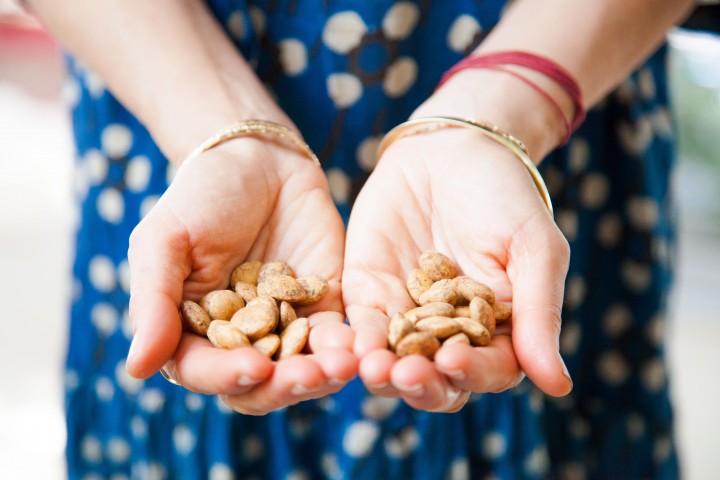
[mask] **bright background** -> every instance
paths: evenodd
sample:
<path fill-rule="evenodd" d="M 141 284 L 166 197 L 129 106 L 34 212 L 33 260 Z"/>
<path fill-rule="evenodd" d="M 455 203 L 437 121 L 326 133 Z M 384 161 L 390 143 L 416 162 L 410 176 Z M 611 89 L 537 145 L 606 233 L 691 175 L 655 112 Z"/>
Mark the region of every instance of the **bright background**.
<path fill-rule="evenodd" d="M 63 452 L 65 437 L 62 404 L 62 370 L 70 289 L 70 267 L 75 216 L 73 204 L 73 154 L 68 115 L 64 99 L 73 92 L 64 88 L 62 62 L 56 45 L 25 19 L 18 16 L 8 1 L 0 0 L 0 326 L 0 479 L 63 480 Z M 681 152 L 675 179 L 681 214 L 677 282 L 673 292 L 668 337 L 672 387 L 677 416 L 678 434 L 685 479 L 720 479 L 720 416 L 716 406 L 720 397 L 720 375 L 715 369 L 720 338 L 720 38 L 676 32 L 672 35 L 671 80 Z"/>

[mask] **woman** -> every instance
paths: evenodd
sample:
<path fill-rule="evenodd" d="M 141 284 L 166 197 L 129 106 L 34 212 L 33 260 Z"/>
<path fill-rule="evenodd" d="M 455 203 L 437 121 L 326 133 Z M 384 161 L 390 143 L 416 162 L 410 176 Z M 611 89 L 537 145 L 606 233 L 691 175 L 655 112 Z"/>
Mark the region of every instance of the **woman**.
<path fill-rule="evenodd" d="M 77 59 L 70 65 L 81 88 L 74 114 L 79 160 L 89 175 L 89 188 L 80 192 L 82 215 L 75 268 L 78 294 L 73 306 L 68 363 L 68 465 L 70 478 L 240 478 L 391 477 L 434 478 L 639 477 L 677 477 L 660 332 L 669 276 L 668 251 L 673 237 L 666 181 L 671 165 L 661 51 L 609 97 L 601 99 L 660 44 L 665 30 L 681 18 L 691 2 L 619 2 L 516 1 L 505 13 L 502 1 L 394 2 L 257 1 L 57 2 L 34 0 L 33 7 Z M 225 284 L 231 268 L 246 258 L 284 258 L 300 273 L 321 273 L 332 281 L 330 293 L 312 315 L 311 353 L 273 364 L 252 349 L 223 352 L 181 332 L 177 304 Z M 385 321 L 407 301 L 402 280 L 421 252 L 433 247 L 451 255 L 465 273 L 486 281 L 513 309 L 513 336 L 499 336 L 486 349 L 444 348 L 432 363 L 412 356 L 400 361 L 385 349 Z M 373 152 L 385 132 L 409 118 L 452 116 L 487 121 L 523 140 L 553 193 L 557 220 L 574 253 L 548 214 L 523 165 L 509 151 L 471 129 L 442 129 L 397 140 L 387 149 L 376 169 Z M 558 149 L 579 106 L 566 89 L 534 68 L 463 69 L 433 91 L 443 73 L 467 54 L 522 50 L 549 58 L 576 77 L 587 106 L 598 105 L 565 148 Z M 198 144 L 230 124 L 253 117 L 296 128 L 319 155 L 328 178 L 297 151 L 261 135 L 228 141 L 183 164 L 166 192 L 171 173 Z M 192 391 L 219 395 L 219 401 L 171 385 L 155 374 L 163 365 L 170 377 Z M 345 238 L 342 222 L 359 190 Z M 355 333 L 341 323 L 346 313 Z"/>

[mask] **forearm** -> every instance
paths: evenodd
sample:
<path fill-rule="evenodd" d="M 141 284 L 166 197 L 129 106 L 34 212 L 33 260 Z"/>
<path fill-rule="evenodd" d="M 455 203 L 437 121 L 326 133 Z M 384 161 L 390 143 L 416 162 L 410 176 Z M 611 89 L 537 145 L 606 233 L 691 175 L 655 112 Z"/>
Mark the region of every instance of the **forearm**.
<path fill-rule="evenodd" d="M 577 2 L 573 0 L 519 0 L 508 10 L 502 20 L 474 53 L 478 54 L 506 50 L 523 50 L 550 58 L 569 71 L 579 82 L 587 108 L 594 105 L 660 44 L 668 28 L 678 22 L 694 3 L 688 0 L 638 0 L 631 2 L 612 0 Z M 493 71 L 465 70 L 452 77 L 418 113 L 440 113 L 443 108 L 451 109 L 444 114 L 469 116 L 494 122 L 526 141 L 533 157 L 538 161 L 559 144 L 565 133 L 562 120 L 549 102 L 519 80 L 505 73 Z M 559 86 L 543 75 L 526 69 L 510 67 L 535 81 L 556 100 L 567 118 L 572 118 L 575 112 L 571 100 Z"/>
<path fill-rule="evenodd" d="M 195 0 L 125 0 L 121 2 L 110 0 L 31 0 L 32 7 L 65 47 L 102 77 L 110 90 L 148 129 L 164 153 L 173 161 L 178 162 L 199 143 L 223 126 L 236 120 L 258 117 L 288 124 L 289 120 L 270 97 L 249 66 L 226 37 L 202 2 Z"/>

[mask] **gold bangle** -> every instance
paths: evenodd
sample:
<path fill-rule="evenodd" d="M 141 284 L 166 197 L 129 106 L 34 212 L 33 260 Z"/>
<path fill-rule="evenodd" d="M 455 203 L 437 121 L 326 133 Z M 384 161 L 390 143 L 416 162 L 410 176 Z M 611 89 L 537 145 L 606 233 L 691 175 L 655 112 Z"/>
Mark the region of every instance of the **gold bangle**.
<path fill-rule="evenodd" d="M 300 138 L 296 132 L 285 126 L 271 121 L 254 119 L 251 119 L 233 124 L 221 130 L 194 149 L 186 158 L 183 164 L 204 152 L 213 148 L 225 142 L 242 136 L 265 135 L 272 135 L 288 142 L 299 149 L 302 154 L 310 159 L 319 167 L 321 166 L 320 161 L 310 147 Z"/>
<path fill-rule="evenodd" d="M 415 134 L 429 132 L 445 128 L 472 128 L 478 130 L 485 135 L 508 149 L 521 161 L 528 171 L 538 191 L 552 216 L 554 215 L 551 199 L 543 178 L 529 156 L 527 148 L 523 142 L 516 137 L 500 129 L 494 125 L 469 119 L 450 117 L 438 117 L 421 118 L 410 120 L 398 125 L 388 132 L 382 140 L 377 151 L 378 160 L 387 148 L 398 139 Z"/>

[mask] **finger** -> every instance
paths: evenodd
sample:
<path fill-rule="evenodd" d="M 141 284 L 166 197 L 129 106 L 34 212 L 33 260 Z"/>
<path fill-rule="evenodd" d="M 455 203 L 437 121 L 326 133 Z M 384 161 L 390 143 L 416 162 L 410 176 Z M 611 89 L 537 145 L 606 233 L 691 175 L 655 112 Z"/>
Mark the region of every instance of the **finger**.
<path fill-rule="evenodd" d="M 328 383 L 322 369 L 316 361 L 308 356 L 294 355 L 276 362 L 274 373 L 267 381 L 260 384 L 248 392 L 240 395 L 221 395 L 222 400 L 231 408 L 241 413 L 253 415 L 263 415 L 271 411 L 309 399 L 322 397 L 338 390 L 341 386 Z"/>
<path fill-rule="evenodd" d="M 378 395 L 395 397 L 400 396 L 401 392 L 391 385 L 391 374 L 392 368 L 398 359 L 396 355 L 387 349 L 383 348 L 368 353 L 360 359 L 359 370 L 359 374 L 367 389 L 372 393 Z"/>
<path fill-rule="evenodd" d="M 354 351 L 357 356 L 361 358 L 373 351 L 387 348 L 387 337 L 389 320 L 386 313 L 377 308 L 361 305 L 354 305 L 347 308 L 348 317 L 354 332 Z"/>
<path fill-rule="evenodd" d="M 461 344 L 449 345 L 441 348 L 435 355 L 435 364 L 439 371 L 446 375 L 453 386 L 465 390 L 482 393 L 489 392 L 497 393 L 515 387 L 524 377 L 514 353 L 511 338 L 504 336 L 495 336 L 490 345 L 483 347 L 473 347 Z"/>
<path fill-rule="evenodd" d="M 331 312 L 323 312 L 312 315 L 308 319 L 311 327 L 308 342 L 309 350 L 313 352 L 319 351 L 325 349 L 341 349 L 352 353 L 354 336 L 353 332 L 349 326 L 344 323 L 342 315 Z"/>
<path fill-rule="evenodd" d="M 239 394 L 248 390 L 269 378 L 273 372 L 273 364 L 271 360 L 254 348 L 240 348 L 229 350 L 215 348 L 208 340 L 194 334 L 186 333 L 182 338 L 174 358 L 165 367 L 170 376 L 187 389 L 200 393 L 209 394 L 218 394 L 222 393 Z"/>
<path fill-rule="evenodd" d="M 443 412 L 456 408 L 461 392 L 449 384 L 444 375 L 438 371 L 432 361 L 425 357 L 418 355 L 411 355 L 400 359 L 393 365 L 391 373 L 391 384 L 400 391 L 404 400 L 412 407 L 421 410 Z"/>
<path fill-rule="evenodd" d="M 510 259 L 508 265 L 508 273 L 513 289 L 513 329 L 512 338 L 520 366 L 530 379 L 542 390 L 549 395 L 558 396 L 566 395 L 572 388 L 572 382 L 559 352 L 559 340 L 564 284 L 569 262 L 569 246 L 547 215 L 534 217 L 535 223 L 543 222 L 542 226 L 528 225 L 527 231 L 533 231 L 532 238 L 527 235 L 517 235 L 510 247 Z"/>
<path fill-rule="evenodd" d="M 187 255 L 189 244 L 182 228 L 176 223 L 169 221 L 163 221 L 163 215 L 168 216 L 159 203 L 157 207 L 131 234 L 128 256 L 131 275 L 131 291 L 129 313 L 133 327 L 134 335 L 127 361 L 127 370 L 133 377 L 146 378 L 152 375 L 170 359 L 178 344 L 182 330 L 182 325 L 178 308 L 182 297 L 183 281 L 189 273 Z"/>
<path fill-rule="evenodd" d="M 353 379 L 357 374 L 359 360 L 348 349 L 338 349 L 328 348 L 320 350 L 315 353 L 307 356 L 319 365 L 330 386 L 336 386 L 340 387 Z"/>

